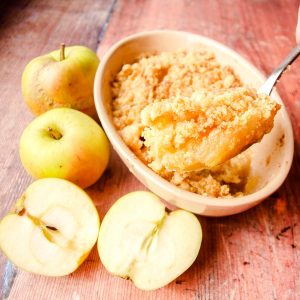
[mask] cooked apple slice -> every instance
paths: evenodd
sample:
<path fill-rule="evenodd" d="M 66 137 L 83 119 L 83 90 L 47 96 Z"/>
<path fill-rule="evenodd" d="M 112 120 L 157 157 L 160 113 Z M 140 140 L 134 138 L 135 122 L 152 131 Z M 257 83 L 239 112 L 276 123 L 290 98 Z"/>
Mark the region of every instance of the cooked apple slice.
<path fill-rule="evenodd" d="M 15 264 L 19 267 L 27 271 L 34 273 L 51 276 L 59 276 L 66 275 L 74 271 L 85 259 L 96 242 L 99 230 L 99 217 L 96 208 L 87 194 L 81 189 L 75 185 L 65 180 L 61 179 L 48 178 L 38 180 L 31 184 L 17 202 L 14 208 L 0 223 L 0 246 L 5 255 Z"/>
<path fill-rule="evenodd" d="M 200 247 L 202 239 L 202 233 L 201 226 L 197 218 L 192 214 L 183 210 L 178 210 L 168 214 L 165 210 L 164 206 L 157 196 L 149 192 L 140 191 L 127 194 L 119 199 L 110 209 L 103 220 L 99 234 L 98 245 L 98 249 L 101 260 L 107 270 L 113 274 L 127 279 L 131 279 L 138 288 L 145 290 L 153 290 L 165 286 L 189 268 L 197 257 Z"/>

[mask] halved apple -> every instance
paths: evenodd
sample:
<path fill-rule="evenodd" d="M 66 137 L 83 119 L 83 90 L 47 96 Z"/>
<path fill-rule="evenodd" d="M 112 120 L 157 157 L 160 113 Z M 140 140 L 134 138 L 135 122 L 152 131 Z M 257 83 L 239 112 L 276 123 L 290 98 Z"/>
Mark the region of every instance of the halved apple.
<path fill-rule="evenodd" d="M 155 195 L 149 192 L 140 191 L 127 194 L 119 199 L 110 209 L 104 218 L 100 229 L 98 243 L 98 249 L 101 260 L 106 269 L 113 274 L 127 279 L 131 279 L 138 288 L 145 290 L 154 290 L 168 284 L 190 267 L 196 258 L 200 249 L 202 238 L 202 233 L 201 226 L 197 218 L 193 214 L 183 210 L 178 210 L 168 214 L 159 198 Z"/>
<path fill-rule="evenodd" d="M 33 273 L 51 276 L 59 276 L 66 275 L 74 271 L 85 259 L 96 242 L 98 235 L 100 223 L 97 211 L 93 203 L 87 194 L 81 189 L 75 185 L 63 179 L 51 178 L 37 180 L 31 184 L 17 202 L 14 208 L 8 215 L 4 217 L 0 224 L 0 247 L 6 256 L 15 264 L 19 267 L 25 270 Z"/>

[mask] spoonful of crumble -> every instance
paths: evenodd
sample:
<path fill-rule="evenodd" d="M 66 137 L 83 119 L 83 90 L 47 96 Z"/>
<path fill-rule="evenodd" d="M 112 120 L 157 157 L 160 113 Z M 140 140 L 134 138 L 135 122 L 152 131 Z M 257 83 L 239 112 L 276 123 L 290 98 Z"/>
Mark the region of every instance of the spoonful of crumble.
<path fill-rule="evenodd" d="M 183 172 L 196 171 L 204 169 L 210 169 L 227 161 L 245 150 L 255 143 L 260 142 L 264 135 L 270 132 L 273 127 L 275 115 L 281 106 L 269 97 L 274 86 L 284 71 L 298 56 L 300 52 L 300 43 L 286 58 L 270 76 L 258 91 L 250 88 L 242 87 L 214 90 L 205 89 L 197 91 L 190 97 L 177 96 L 160 102 L 151 103 L 142 110 L 141 115 L 142 123 L 145 127 L 142 134 L 145 145 L 148 149 L 148 154 L 152 161 L 149 165 L 154 171 L 166 170 Z"/>

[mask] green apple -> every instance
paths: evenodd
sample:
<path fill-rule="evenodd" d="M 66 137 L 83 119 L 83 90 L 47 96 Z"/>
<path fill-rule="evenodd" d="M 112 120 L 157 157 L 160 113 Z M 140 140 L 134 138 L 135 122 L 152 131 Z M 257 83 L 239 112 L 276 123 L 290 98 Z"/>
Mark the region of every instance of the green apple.
<path fill-rule="evenodd" d="M 109 142 L 102 128 L 90 117 L 76 110 L 68 108 L 56 108 L 45 113 L 39 116 L 30 123 L 24 131 L 20 140 L 20 157 L 23 165 L 29 174 L 35 178 L 55 177 L 66 179 L 78 185 L 83 188 L 90 186 L 98 180 L 107 166 L 109 159 Z"/>
<path fill-rule="evenodd" d="M 22 92 L 25 102 L 34 114 L 38 115 L 44 112 L 57 107 L 67 107 L 79 110 L 95 118 L 97 116 L 94 104 L 93 91 L 93 86 L 95 74 L 99 63 L 99 59 L 93 51 L 86 47 L 82 46 L 77 46 L 65 47 L 62 45 L 61 49 L 36 58 L 29 62 L 24 71 L 22 77 Z"/>
<path fill-rule="evenodd" d="M 17 202 L 15 206 L 9 214 L 3 218 L 0 224 L 0 248 L 9 259 L 17 266 L 27 271 L 38 274 L 52 276 L 61 276 L 69 274 L 78 268 L 88 255 L 97 240 L 100 223 L 97 211 L 93 203 L 87 194 L 83 190 L 66 180 L 54 178 L 47 178 L 38 180 L 31 184 Z"/>
<path fill-rule="evenodd" d="M 116 201 L 105 216 L 100 229 L 98 241 L 98 250 L 102 263 L 109 272 L 113 274 L 127 279 L 131 279 L 138 288 L 145 290 L 153 290 L 165 286 L 181 274 L 190 267 L 196 258 L 200 249 L 202 238 L 202 233 L 201 226 L 197 218 L 193 214 L 183 210 L 178 210 L 170 213 L 167 213 L 163 204 L 157 196 L 149 192 L 140 191 L 127 194 Z"/>

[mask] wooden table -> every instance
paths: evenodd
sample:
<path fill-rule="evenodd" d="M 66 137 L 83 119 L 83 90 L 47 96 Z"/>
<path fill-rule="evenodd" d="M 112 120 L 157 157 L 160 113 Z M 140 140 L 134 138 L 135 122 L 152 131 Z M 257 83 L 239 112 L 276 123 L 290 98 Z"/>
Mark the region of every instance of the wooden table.
<path fill-rule="evenodd" d="M 116 41 L 129 34 L 148 29 L 179 29 L 201 34 L 217 40 L 234 49 L 268 75 L 295 44 L 294 37 L 298 0 L 264 0 L 171 1 L 157 0 L 101 0 L 69 1 L 37 0 L 2 1 L 0 13 L 0 99 L 1 103 L 0 116 L 0 181 L 1 217 L 7 212 L 12 204 L 32 180 L 23 169 L 18 156 L 18 141 L 23 129 L 34 118 L 23 104 L 20 87 L 20 80 L 23 68 L 30 59 L 54 49 L 62 42 L 68 44 L 82 44 L 97 50 L 100 57 Z M 95 248 L 86 261 L 74 274 L 61 278 L 48 278 L 14 270 L 1 255 L 0 264 L 3 278 L 2 297 L 12 299 L 73 299 L 224 299 L 300 299 L 300 185 L 298 181 L 300 177 L 300 65 L 297 61 L 278 85 L 278 90 L 285 102 L 293 123 L 295 138 L 295 156 L 291 171 L 284 185 L 262 204 L 242 214 L 224 218 L 200 218 L 203 228 L 204 239 L 199 256 L 191 268 L 167 287 L 153 292 L 142 292 L 135 288 L 130 282 L 110 276 L 101 264 Z M 98 183 L 87 190 L 96 204 L 101 218 L 116 199 L 128 191 L 145 189 L 129 172 L 114 153 L 113 158 L 105 174 Z"/>

